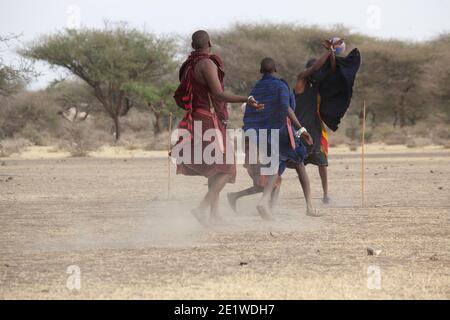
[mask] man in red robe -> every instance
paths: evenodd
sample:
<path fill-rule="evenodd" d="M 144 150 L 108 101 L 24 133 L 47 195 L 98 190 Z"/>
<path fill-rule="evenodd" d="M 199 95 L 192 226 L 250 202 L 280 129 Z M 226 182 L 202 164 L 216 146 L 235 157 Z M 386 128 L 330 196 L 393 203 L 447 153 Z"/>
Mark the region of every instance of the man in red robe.
<path fill-rule="evenodd" d="M 227 103 L 247 103 L 254 108 L 262 108 L 263 106 L 257 104 L 253 97 L 242 97 L 224 91 L 224 70 L 222 61 L 219 56 L 211 53 L 212 45 L 207 31 L 199 30 L 192 35 L 192 46 L 194 50 L 183 64 L 179 72 L 180 84 L 174 97 L 178 105 L 185 109 L 186 113 L 178 128 L 187 130 L 190 134 L 189 138 L 180 139 L 178 145 L 188 143 L 191 150 L 191 156 L 200 149 L 203 153 L 210 143 L 202 139 L 206 130 L 215 129 L 218 133 L 214 141 L 220 145 L 220 158 L 224 161 L 208 164 L 202 156 L 201 161 L 191 161 L 177 162 L 177 174 L 193 176 L 205 176 L 208 180 L 208 191 L 199 205 L 191 212 L 203 226 L 209 224 L 207 210 L 210 209 L 210 218 L 212 222 L 220 220 L 218 209 L 220 193 L 227 183 L 235 183 L 236 169 L 235 161 L 227 164 L 227 148 L 223 147 L 226 143 L 226 127 L 228 119 Z M 196 142 L 200 141 L 200 148 L 196 148 Z"/>

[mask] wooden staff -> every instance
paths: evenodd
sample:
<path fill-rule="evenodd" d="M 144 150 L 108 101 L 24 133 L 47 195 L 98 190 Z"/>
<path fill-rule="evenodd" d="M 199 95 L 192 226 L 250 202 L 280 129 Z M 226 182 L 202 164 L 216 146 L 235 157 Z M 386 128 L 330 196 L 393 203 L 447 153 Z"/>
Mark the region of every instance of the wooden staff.
<path fill-rule="evenodd" d="M 364 99 L 363 108 L 362 131 L 361 146 L 361 155 L 362 159 L 361 164 L 361 206 L 364 207 L 365 205 L 365 130 L 366 122 L 365 124 L 366 118 L 366 102 Z"/>
<path fill-rule="evenodd" d="M 170 154 L 171 150 L 171 143 L 172 125 L 172 112 L 170 112 L 169 115 L 169 128 L 168 147 L 168 197 L 166 198 L 170 199 L 171 189 L 171 158 Z"/>

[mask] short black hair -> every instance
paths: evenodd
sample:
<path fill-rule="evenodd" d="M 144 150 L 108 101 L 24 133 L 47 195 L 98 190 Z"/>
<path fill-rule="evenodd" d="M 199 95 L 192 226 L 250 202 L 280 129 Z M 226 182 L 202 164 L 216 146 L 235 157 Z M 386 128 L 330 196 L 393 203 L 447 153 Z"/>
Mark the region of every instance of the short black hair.
<path fill-rule="evenodd" d="M 261 62 L 260 72 L 263 74 L 272 73 L 276 72 L 276 65 L 275 60 L 269 57 L 265 57 Z"/>
<path fill-rule="evenodd" d="M 210 37 L 208 33 L 206 31 L 202 30 L 199 30 L 192 34 L 192 45 L 193 49 L 197 50 L 205 48 L 209 43 L 210 41 Z"/>

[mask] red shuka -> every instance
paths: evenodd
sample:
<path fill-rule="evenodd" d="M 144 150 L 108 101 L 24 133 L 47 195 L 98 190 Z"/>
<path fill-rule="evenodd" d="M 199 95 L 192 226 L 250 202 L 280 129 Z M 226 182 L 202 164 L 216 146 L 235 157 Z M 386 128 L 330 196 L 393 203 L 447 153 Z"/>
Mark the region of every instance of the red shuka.
<path fill-rule="evenodd" d="M 226 158 L 226 147 L 223 151 L 223 164 L 213 164 L 209 165 L 203 162 L 200 164 L 194 164 L 193 158 L 194 152 L 194 135 L 201 139 L 206 130 L 215 128 L 221 131 L 225 141 L 226 133 L 226 126 L 224 122 L 228 120 L 228 113 L 226 103 L 217 100 L 213 98 L 207 85 L 201 83 L 195 79 L 194 72 L 195 65 L 203 59 L 210 59 L 217 65 L 219 79 L 224 89 L 224 73 L 222 60 L 216 55 L 211 55 L 194 51 L 183 64 L 179 72 L 180 84 L 174 96 L 177 105 L 187 111 L 178 126 L 179 129 L 187 129 L 191 134 L 191 138 L 182 140 L 177 143 L 186 143 L 190 144 L 192 160 L 190 164 L 184 164 L 177 165 L 177 174 L 193 176 L 203 176 L 209 178 L 221 173 L 230 174 L 230 183 L 234 183 L 236 175 L 236 164 L 225 164 Z M 194 121 L 202 121 L 202 128 L 201 132 L 193 132 Z M 202 142 L 202 152 L 211 142 Z M 210 99 L 214 109 L 214 113 L 211 112 Z"/>

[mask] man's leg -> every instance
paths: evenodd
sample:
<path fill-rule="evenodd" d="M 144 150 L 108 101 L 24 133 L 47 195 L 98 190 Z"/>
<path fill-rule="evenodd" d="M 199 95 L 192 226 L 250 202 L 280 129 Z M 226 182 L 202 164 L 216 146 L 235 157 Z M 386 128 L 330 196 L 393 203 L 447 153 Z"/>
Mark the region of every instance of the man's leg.
<path fill-rule="evenodd" d="M 324 215 L 322 214 L 321 214 L 316 210 L 313 208 L 312 203 L 311 191 L 309 178 L 306 171 L 304 164 L 300 164 L 296 166 L 296 169 L 301 186 L 305 197 L 307 208 L 307 215 L 312 216 L 319 217 Z"/>
<path fill-rule="evenodd" d="M 220 193 L 214 193 L 211 200 L 210 211 L 210 220 L 215 220 L 213 221 L 217 222 L 221 221 L 221 218 L 219 214 L 219 205 Z M 209 191 L 213 188 L 216 177 L 216 176 L 213 177 L 208 179 L 208 189 Z"/>
<path fill-rule="evenodd" d="M 311 191 L 309 178 L 307 174 L 305 166 L 302 164 L 298 164 L 295 168 L 303 191 L 306 202 L 307 208 L 307 212 L 313 211 L 311 196 Z"/>
<path fill-rule="evenodd" d="M 218 209 L 218 202 L 220 193 L 230 178 L 230 174 L 220 173 L 208 179 L 208 191 L 198 207 L 192 211 L 193 214 L 202 225 L 207 225 L 207 220 L 206 211 L 209 206 L 213 212 Z"/>
<path fill-rule="evenodd" d="M 277 203 L 278 203 L 279 195 L 281 187 L 279 186 L 275 186 L 272 192 L 270 201 L 269 206 L 270 209 L 273 213 L 273 210 Z"/>
<path fill-rule="evenodd" d="M 268 177 L 267 185 L 264 187 L 263 196 L 259 203 L 257 207 L 257 209 L 262 218 L 266 220 L 271 220 L 273 219 L 269 212 L 269 202 L 277 180 L 278 179 L 278 175 L 273 175 Z"/>
<path fill-rule="evenodd" d="M 239 198 L 263 192 L 264 188 L 255 185 L 255 186 L 246 189 L 238 192 L 227 193 L 228 202 L 235 213 L 237 211 L 236 207 L 236 203 Z"/>
<path fill-rule="evenodd" d="M 219 213 L 219 203 L 220 195 L 219 193 L 215 195 L 212 200 L 210 212 L 210 220 L 217 223 L 222 221 L 222 219 Z"/>
<path fill-rule="evenodd" d="M 323 190 L 323 197 L 322 201 L 326 204 L 330 202 L 330 199 L 328 193 L 328 189 L 327 170 L 327 166 L 318 166 L 319 174 L 321 179 Z"/>

